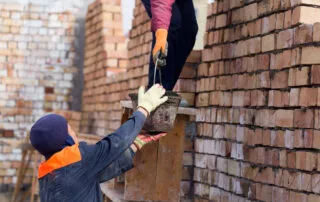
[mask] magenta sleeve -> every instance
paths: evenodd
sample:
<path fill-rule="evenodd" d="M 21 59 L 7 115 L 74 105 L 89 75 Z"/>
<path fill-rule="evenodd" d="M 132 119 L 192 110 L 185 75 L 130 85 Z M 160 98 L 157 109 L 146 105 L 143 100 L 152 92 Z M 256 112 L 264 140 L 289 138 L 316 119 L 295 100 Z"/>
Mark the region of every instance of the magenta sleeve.
<path fill-rule="evenodd" d="M 151 0 L 151 4 L 152 22 L 152 31 L 155 31 L 159 29 L 164 29 L 168 30 L 169 29 L 172 13 L 172 4 L 173 4 L 175 0 Z"/>

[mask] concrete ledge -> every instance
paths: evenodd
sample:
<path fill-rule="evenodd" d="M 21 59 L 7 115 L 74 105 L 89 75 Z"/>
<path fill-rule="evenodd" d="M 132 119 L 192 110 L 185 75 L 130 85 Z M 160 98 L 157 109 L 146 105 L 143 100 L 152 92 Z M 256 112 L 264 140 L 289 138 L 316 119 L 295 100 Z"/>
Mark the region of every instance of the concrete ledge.
<path fill-rule="evenodd" d="M 184 115 L 195 116 L 196 114 L 196 109 L 194 108 L 179 107 L 178 110 L 178 114 Z M 133 109 L 132 102 L 128 100 L 124 101 L 122 101 L 120 102 L 122 107 L 125 108 Z"/>

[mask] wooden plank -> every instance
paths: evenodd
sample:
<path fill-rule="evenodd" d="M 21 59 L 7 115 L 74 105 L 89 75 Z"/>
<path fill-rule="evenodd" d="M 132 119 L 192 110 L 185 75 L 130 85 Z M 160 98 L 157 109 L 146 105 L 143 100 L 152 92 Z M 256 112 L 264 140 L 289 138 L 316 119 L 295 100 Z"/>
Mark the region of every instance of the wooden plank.
<path fill-rule="evenodd" d="M 178 110 L 178 114 L 184 115 L 195 116 L 197 111 L 195 108 L 189 108 L 183 107 L 179 107 Z M 131 101 L 122 101 L 120 102 L 122 107 L 125 108 L 133 109 L 131 108 L 133 108 L 132 105 Z"/>
<path fill-rule="evenodd" d="M 178 115 L 176 120 L 174 130 L 165 137 L 160 140 L 158 152 L 157 168 L 156 187 L 156 196 L 155 201 L 159 201 L 174 202 L 179 201 L 180 195 L 180 184 L 182 177 L 183 158 L 184 148 L 185 131 L 187 120 L 188 122 L 189 117 L 184 115 Z"/>
<path fill-rule="evenodd" d="M 147 201 L 155 199 L 156 185 L 157 160 L 158 143 L 153 143 L 155 144 L 146 145 L 141 151 L 137 152 L 134 158 L 134 163 L 135 167 L 131 170 L 126 173 L 126 177 L 125 190 L 124 199 L 132 201 Z"/>

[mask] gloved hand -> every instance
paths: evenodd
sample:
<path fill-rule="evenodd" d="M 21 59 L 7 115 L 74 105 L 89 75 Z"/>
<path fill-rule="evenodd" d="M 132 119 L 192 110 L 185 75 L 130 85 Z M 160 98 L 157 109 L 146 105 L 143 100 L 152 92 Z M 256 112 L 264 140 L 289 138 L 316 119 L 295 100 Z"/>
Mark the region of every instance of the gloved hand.
<path fill-rule="evenodd" d="M 160 134 L 153 136 L 146 134 L 142 134 L 138 135 L 138 136 L 135 140 L 133 144 L 134 144 L 137 149 L 137 150 L 141 150 L 141 148 L 147 144 L 158 141 L 161 137 L 163 137 L 167 135 L 167 133 L 160 133 Z"/>
<path fill-rule="evenodd" d="M 153 49 L 153 60 L 155 65 L 157 65 L 157 67 L 162 67 L 166 65 L 166 59 L 168 52 L 168 45 L 167 41 L 168 31 L 165 29 L 158 29 L 156 32 L 156 41 L 155 45 Z M 158 58 L 158 64 L 156 64 L 157 60 Z"/>
<path fill-rule="evenodd" d="M 145 91 L 145 87 L 141 86 L 139 90 L 138 97 L 138 107 L 140 107 L 147 111 L 149 114 L 159 106 L 168 100 L 168 98 L 167 96 L 161 97 L 165 94 L 166 90 L 160 85 L 158 84 L 154 84 L 146 93 Z"/>

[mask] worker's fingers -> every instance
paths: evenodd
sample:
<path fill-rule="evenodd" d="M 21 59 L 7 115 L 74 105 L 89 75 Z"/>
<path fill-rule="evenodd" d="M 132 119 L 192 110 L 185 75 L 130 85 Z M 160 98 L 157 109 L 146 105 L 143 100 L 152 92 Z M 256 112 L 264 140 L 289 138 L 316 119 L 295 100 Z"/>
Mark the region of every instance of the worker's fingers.
<path fill-rule="evenodd" d="M 140 96 L 144 94 L 145 92 L 145 87 L 143 86 L 142 85 L 139 89 L 138 95 Z"/>
<path fill-rule="evenodd" d="M 160 102 L 160 105 L 164 103 L 168 100 L 168 97 L 167 96 L 163 96 L 165 97 L 161 98 L 159 102 Z"/>
<path fill-rule="evenodd" d="M 165 58 L 168 54 L 168 46 L 169 46 L 167 42 L 164 52 L 163 50 L 163 54 L 165 55 Z"/>
<path fill-rule="evenodd" d="M 160 133 L 160 134 L 153 136 L 152 137 L 154 141 L 156 141 L 163 137 L 167 135 L 167 133 Z"/>

